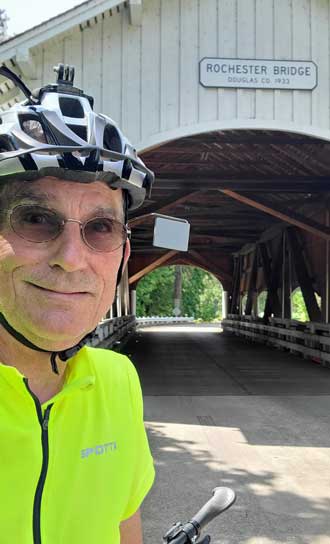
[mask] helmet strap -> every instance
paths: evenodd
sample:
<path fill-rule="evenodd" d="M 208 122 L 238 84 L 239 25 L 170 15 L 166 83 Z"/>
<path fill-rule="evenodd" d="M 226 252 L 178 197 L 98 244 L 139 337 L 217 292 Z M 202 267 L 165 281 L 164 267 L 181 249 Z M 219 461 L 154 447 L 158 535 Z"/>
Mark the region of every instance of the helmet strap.
<path fill-rule="evenodd" d="M 128 220 L 128 216 L 129 198 L 128 192 L 125 190 L 123 190 L 123 196 L 124 216 L 124 224 L 126 225 Z M 122 276 L 124 261 L 126 244 L 124 244 L 123 249 L 121 261 L 119 267 L 117 274 L 116 287 L 119 285 L 121 280 Z"/>

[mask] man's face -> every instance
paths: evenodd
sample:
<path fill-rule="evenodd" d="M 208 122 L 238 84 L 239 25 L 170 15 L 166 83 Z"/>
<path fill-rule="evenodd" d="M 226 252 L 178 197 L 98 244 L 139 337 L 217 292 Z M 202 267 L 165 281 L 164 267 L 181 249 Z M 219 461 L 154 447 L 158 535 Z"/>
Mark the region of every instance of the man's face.
<path fill-rule="evenodd" d="M 116 279 L 123 252 L 122 247 L 110 253 L 95 251 L 88 247 L 81 238 L 79 223 L 70 222 L 65 224 L 64 231 L 53 241 L 37 243 L 24 240 L 13 231 L 6 221 L 0 235 L 0 310 L 12 327 L 41 348 L 49 350 L 62 350 L 75 344 L 87 333 L 92 330 L 106 313 L 113 300 L 116 288 Z M 100 181 L 87 184 L 65 181 L 47 177 L 29 184 L 29 193 L 32 197 L 24 198 L 16 204 L 38 203 L 40 198 L 40 205 L 56 210 L 63 217 L 83 221 L 99 215 L 123 221 L 123 206 L 121 190 L 112 190 Z M 125 264 L 129 256 L 129 242 L 125 248 Z"/>

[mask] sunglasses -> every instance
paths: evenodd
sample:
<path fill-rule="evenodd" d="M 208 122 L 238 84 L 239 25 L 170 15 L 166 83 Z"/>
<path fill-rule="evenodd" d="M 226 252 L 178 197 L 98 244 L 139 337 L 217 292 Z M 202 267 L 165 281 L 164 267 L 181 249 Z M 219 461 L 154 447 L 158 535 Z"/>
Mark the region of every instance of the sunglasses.
<path fill-rule="evenodd" d="M 80 227 L 81 236 L 86 245 L 91 249 L 100 252 L 112 252 L 123 246 L 129 237 L 130 233 L 129 228 L 120 222 L 108 217 L 93 217 L 83 222 L 73 219 L 66 219 L 57 212 L 51 209 L 36 205 L 27 204 L 25 205 L 19 205 L 12 209 L 9 219 L 12 230 L 20 237 L 28 241 L 39 243 L 47 242 L 56 239 L 63 231 L 66 223 L 71 222 L 78 223 Z"/>

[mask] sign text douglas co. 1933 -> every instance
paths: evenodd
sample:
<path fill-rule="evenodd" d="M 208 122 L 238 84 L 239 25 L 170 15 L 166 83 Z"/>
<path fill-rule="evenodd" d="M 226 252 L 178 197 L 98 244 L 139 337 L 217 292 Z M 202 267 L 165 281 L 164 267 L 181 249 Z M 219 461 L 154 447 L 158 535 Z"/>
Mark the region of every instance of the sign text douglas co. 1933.
<path fill-rule="evenodd" d="M 200 62 L 200 83 L 206 87 L 256 88 L 265 89 L 284 89 L 311 90 L 315 88 L 317 84 L 317 67 L 314 62 L 308 61 L 260 60 L 242 59 L 208 58 L 203 58 Z"/>

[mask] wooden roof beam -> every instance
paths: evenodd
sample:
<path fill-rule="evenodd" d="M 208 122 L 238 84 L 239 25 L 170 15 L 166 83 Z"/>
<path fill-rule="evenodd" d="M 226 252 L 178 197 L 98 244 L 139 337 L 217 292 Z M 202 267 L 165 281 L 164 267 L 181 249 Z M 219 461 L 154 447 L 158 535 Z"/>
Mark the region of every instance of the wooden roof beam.
<path fill-rule="evenodd" d="M 235 237 L 223 236 L 219 235 L 199 234 L 192 234 L 190 237 L 190 244 L 196 243 L 203 244 L 206 246 L 209 245 L 219 244 L 232 244 L 230 243 L 237 244 L 241 244 L 246 242 L 246 238 Z"/>
<path fill-rule="evenodd" d="M 298 227 L 326 240 L 330 240 L 330 228 L 322 225 L 319 223 L 311 219 L 287 209 L 279 207 L 273 204 L 271 206 L 258 200 L 254 197 L 253 199 L 239 193 L 224 188 L 221 192 L 241 203 L 245 204 L 274 217 L 280 220 Z"/>
<path fill-rule="evenodd" d="M 223 270 L 217 265 L 213 262 L 205 258 L 196 251 L 191 249 L 188 253 L 188 258 L 190 255 L 198 266 L 198 264 L 218 277 L 228 282 L 232 283 L 232 276 Z"/>
<path fill-rule="evenodd" d="M 162 207 L 155 209 L 155 206 L 149 206 L 146 208 L 142 209 L 143 215 L 138 216 L 133 218 L 129 220 L 129 227 L 135 227 L 140 224 L 144 223 L 153 218 L 150 214 L 155 213 L 163 214 L 167 212 L 174 207 L 188 200 L 194 196 L 198 195 L 201 191 L 197 191 L 192 193 L 188 193 L 181 194 L 181 196 L 175 200 L 169 199 L 160 206 Z"/>
<path fill-rule="evenodd" d="M 133 284 L 142 278 L 142 277 L 151 272 L 158 267 L 162 265 L 178 253 L 177 251 L 173 250 L 171 250 L 160 257 L 142 269 L 137 272 L 132 276 L 129 279 L 129 285 Z"/>
<path fill-rule="evenodd" d="M 184 182 L 189 178 L 189 184 L 190 188 L 201 187 L 205 190 L 217 190 L 222 189 L 270 192 L 274 193 L 278 192 L 285 193 L 301 193 L 330 192 L 330 176 L 270 176 L 258 178 L 242 178 L 238 173 L 237 178 L 222 177 L 214 175 L 193 177 L 187 175 L 168 174 L 162 177 L 158 174 L 155 190 L 173 190 L 177 183 Z"/>

